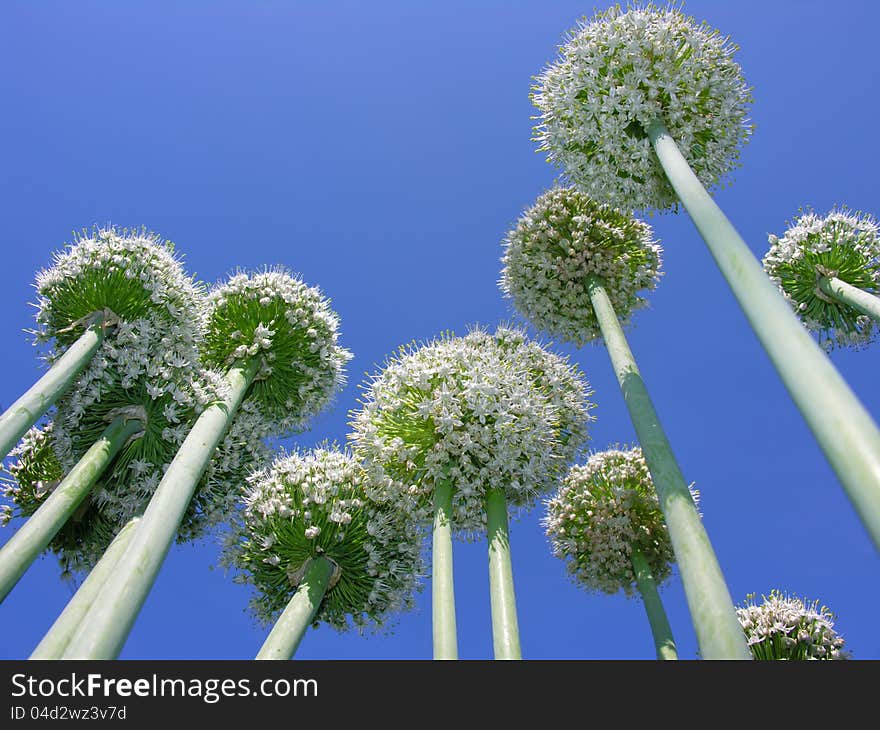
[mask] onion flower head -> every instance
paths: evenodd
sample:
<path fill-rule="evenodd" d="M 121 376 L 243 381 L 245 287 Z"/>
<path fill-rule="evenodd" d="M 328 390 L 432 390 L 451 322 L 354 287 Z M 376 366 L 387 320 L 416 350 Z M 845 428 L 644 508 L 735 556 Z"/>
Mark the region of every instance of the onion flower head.
<path fill-rule="evenodd" d="M 647 304 L 640 292 L 654 290 L 661 276 L 661 246 L 654 240 L 651 227 L 626 212 L 593 200 L 590 196 L 570 187 L 557 187 L 543 193 L 522 215 L 504 239 L 503 268 L 499 285 L 518 313 L 536 328 L 560 340 L 580 346 L 602 335 L 589 295 L 588 282 L 591 276 L 599 279 L 622 323 L 627 324 L 632 312 Z"/>
<path fill-rule="evenodd" d="M 521 330 L 501 326 L 494 334 L 478 327 L 462 338 L 447 333 L 426 344 L 403 347 L 365 387 L 361 409 L 351 417 L 353 449 L 377 483 L 386 480 L 416 500 L 425 521 L 431 520 L 434 483 L 447 479 L 453 485 L 452 528 L 466 537 L 486 533 L 485 497 L 490 487 L 503 490 L 508 504 L 519 510 L 532 506 L 539 495 L 553 490 L 587 441 L 593 404 L 588 400 L 592 392 L 578 367 L 527 338 Z"/>
<path fill-rule="evenodd" d="M 654 154 L 646 129 L 654 120 L 661 119 L 705 188 L 718 184 L 739 162 L 741 148 L 753 131 L 747 117 L 751 96 L 738 63 L 732 58 L 737 48 L 729 39 L 704 23 L 699 23 L 673 6 L 660 7 L 650 3 L 621 8 L 618 4 L 583 21 L 570 31 L 556 58 L 535 80 L 530 98 L 539 111 L 534 137 L 549 161 L 562 170 L 565 179 L 597 200 L 626 209 L 661 211 L 677 207 L 677 197 Z"/>

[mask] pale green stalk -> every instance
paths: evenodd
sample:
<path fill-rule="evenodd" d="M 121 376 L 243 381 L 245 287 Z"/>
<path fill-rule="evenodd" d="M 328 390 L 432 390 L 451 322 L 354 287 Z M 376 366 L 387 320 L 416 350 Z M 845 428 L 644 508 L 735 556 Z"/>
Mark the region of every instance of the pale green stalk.
<path fill-rule="evenodd" d="M 32 563 L 45 549 L 81 503 L 110 463 L 129 439 L 143 431 L 145 424 L 143 418 L 129 414 L 120 414 L 115 417 L 101 435 L 34 513 L 0 549 L 0 603 L 5 598 Z"/>
<path fill-rule="evenodd" d="M 103 341 L 107 327 L 107 317 L 101 311 L 93 316 L 90 324 L 79 338 L 57 359 L 46 373 L 8 408 L 0 417 L 0 458 L 5 458 L 20 439 L 74 382 L 91 360 Z"/>
<path fill-rule="evenodd" d="M 880 298 L 835 277 L 823 277 L 818 279 L 818 287 L 822 292 L 836 301 L 853 308 L 880 323 Z"/>
<path fill-rule="evenodd" d="M 880 549 L 880 430 L 819 346 L 804 327 L 743 240 L 700 183 L 662 122 L 656 119 L 646 130 L 668 179 L 698 229 L 751 325 L 793 399 L 837 475 L 876 546 Z"/>
<path fill-rule="evenodd" d="M 129 543 L 140 518 L 136 517 L 131 520 L 122 528 L 61 613 L 30 656 L 30 660 L 47 659 L 60 659 L 69 642 L 107 579 L 112 573 L 119 559 Z"/>
<path fill-rule="evenodd" d="M 453 660 L 458 658 L 453 571 L 452 523 L 452 503 L 453 485 L 446 480 L 435 483 L 433 492 L 434 502 L 434 512 L 432 558 L 432 613 L 433 635 L 433 657 L 438 660 L 442 659 Z"/>
<path fill-rule="evenodd" d="M 650 625 L 655 644 L 657 659 L 662 660 L 676 660 L 678 657 L 670 625 L 660 597 L 654 577 L 647 560 L 641 551 L 636 548 L 632 552 L 631 559 L 638 587 Z"/>
<path fill-rule="evenodd" d="M 161 480 L 149 503 L 134 537 L 96 599 L 64 654 L 64 658 L 112 659 L 117 657 L 152 586 L 175 536 L 196 487 L 261 365 L 255 357 L 231 368 L 225 376 L 231 390 L 224 399 L 209 406 L 199 416 Z"/>
<path fill-rule="evenodd" d="M 275 624 L 255 658 L 259 660 L 287 660 L 293 657 L 308 627 L 312 622 L 329 587 L 335 570 L 334 564 L 326 558 L 321 556 L 309 559 L 304 575 L 295 592 Z"/>
<path fill-rule="evenodd" d="M 511 560 L 507 508 L 504 492 L 499 489 L 491 488 L 487 491 L 486 504 L 489 562 L 490 595 L 494 653 L 495 659 L 514 660 L 522 659 L 521 653 Z"/>
<path fill-rule="evenodd" d="M 591 302 L 655 487 L 679 568 L 702 657 L 706 659 L 751 659 L 750 654 L 719 564 L 692 497 L 661 424 L 610 300 L 600 280 L 591 276 L 587 282 Z"/>

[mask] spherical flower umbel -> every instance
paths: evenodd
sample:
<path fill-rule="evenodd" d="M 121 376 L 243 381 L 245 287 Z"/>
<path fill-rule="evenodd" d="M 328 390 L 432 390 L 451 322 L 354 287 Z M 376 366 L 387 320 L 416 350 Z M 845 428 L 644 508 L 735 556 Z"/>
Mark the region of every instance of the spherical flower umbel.
<path fill-rule="evenodd" d="M 318 288 L 308 286 L 299 278 L 280 270 L 269 270 L 261 273 L 235 275 L 209 293 L 208 329 L 204 349 L 204 358 L 210 367 L 226 368 L 250 358 L 259 358 L 261 368 L 248 394 L 276 435 L 302 429 L 310 418 L 325 408 L 345 382 L 345 366 L 352 354 L 338 344 L 338 317 Z"/>
<path fill-rule="evenodd" d="M 637 583 L 631 557 L 635 548 L 645 556 L 658 585 L 669 577 L 674 556 L 665 522 L 648 468 L 640 447 L 626 448 L 615 448 L 592 454 L 585 464 L 572 466 L 558 493 L 546 502 L 547 512 L 543 522 L 554 555 L 565 561 L 568 573 L 574 581 L 589 590 L 610 594 L 622 591 L 628 596 L 633 595 Z"/>
<path fill-rule="evenodd" d="M 817 333 L 824 346 L 830 350 L 835 344 L 842 346 L 865 346 L 877 336 L 878 326 L 871 318 L 828 296 L 818 287 L 821 277 L 833 277 L 873 294 L 880 292 L 880 227 L 871 215 L 836 208 L 823 217 L 807 210 L 792 223 L 781 237 L 769 235 L 770 247 L 763 260 L 764 268 L 809 329 Z"/>
<path fill-rule="evenodd" d="M 245 492 L 242 519 L 232 535 L 223 560 L 228 565 L 242 571 L 237 580 L 252 584 L 257 592 L 251 603 L 257 617 L 267 623 L 276 619 L 292 597 L 310 559 L 323 556 L 332 562 L 335 571 L 315 619 L 340 629 L 382 625 L 396 612 L 410 607 L 422 573 L 421 547 L 422 533 L 412 516 L 399 508 L 401 501 L 391 499 L 384 487 L 371 484 L 359 463 L 347 453 L 326 446 L 308 452 L 290 454 L 275 461 L 271 467 L 250 476 Z"/>
<path fill-rule="evenodd" d="M 501 327 L 493 334 L 477 328 L 464 337 L 444 335 L 425 345 L 404 347 L 366 387 L 362 409 L 352 416 L 354 450 L 377 481 L 387 480 L 414 496 L 425 519 L 432 511 L 433 485 L 441 480 L 451 481 L 453 488 L 452 528 L 467 535 L 485 531 L 485 498 L 488 488 L 503 489 L 509 506 L 529 507 L 539 495 L 554 489 L 565 470 L 587 441 L 592 405 L 587 398 L 591 393 L 581 372 L 564 358 L 527 339 L 520 330 Z"/>
<path fill-rule="evenodd" d="M 624 10 L 616 5 L 572 29 L 556 60 L 537 77 L 531 98 L 540 113 L 534 136 L 550 161 L 562 169 L 566 179 L 598 200 L 627 209 L 668 209 L 677 206 L 677 198 L 656 158 L 645 130 L 652 121 L 662 119 L 698 178 L 708 188 L 719 182 L 738 162 L 741 147 L 752 133 L 746 112 L 751 99 L 740 68 L 732 58 L 737 47 L 717 31 L 690 18 L 672 6 L 663 8 L 650 4 Z"/>
<path fill-rule="evenodd" d="M 164 241 L 156 234 L 142 229 L 134 230 L 106 227 L 79 234 L 65 250 L 55 254 L 53 265 L 37 274 L 36 288 L 39 296 L 37 305 L 38 341 L 43 342 L 54 338 L 59 351 L 64 349 L 80 335 L 90 317 L 101 311 L 114 319 L 131 322 L 146 317 L 164 325 L 164 333 L 193 347 L 202 336 L 204 325 L 204 290 L 185 272 L 171 242 Z"/>
<path fill-rule="evenodd" d="M 818 602 L 785 595 L 775 588 L 768 596 L 762 596 L 764 602 L 759 605 L 754 604 L 754 594 L 747 597 L 747 602 L 737 609 L 737 615 L 746 635 L 751 652 L 755 659 L 764 660 L 836 660 L 849 658 L 848 652 L 843 651 L 844 640 L 834 629 L 834 616 L 826 606 L 819 607 Z"/>
<path fill-rule="evenodd" d="M 654 289 L 661 275 L 661 247 L 654 241 L 651 227 L 623 211 L 597 202 L 587 195 L 572 188 L 554 188 L 542 194 L 532 206 L 526 210 L 506 237 L 500 286 L 505 295 L 512 299 L 515 309 L 538 329 L 562 340 L 581 345 L 600 336 L 601 332 L 589 297 L 587 283 L 590 275 L 599 277 L 619 318 L 626 324 L 632 311 L 647 304 L 639 291 Z"/>

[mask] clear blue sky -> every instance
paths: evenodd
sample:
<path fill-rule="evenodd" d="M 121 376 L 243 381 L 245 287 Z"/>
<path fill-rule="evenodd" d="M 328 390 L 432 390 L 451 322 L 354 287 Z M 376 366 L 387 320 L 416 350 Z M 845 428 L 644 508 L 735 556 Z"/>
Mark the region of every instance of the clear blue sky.
<path fill-rule="evenodd" d="M 4 2 L 0 14 L 0 199 L 3 209 L 0 338 L 3 348 L 0 402 L 9 404 L 38 374 L 34 350 L 23 330 L 32 324 L 33 275 L 76 229 L 98 223 L 146 226 L 177 243 L 192 271 L 212 282 L 238 267 L 284 264 L 324 289 L 341 315 L 343 343 L 356 353 L 339 403 L 296 441 L 306 447 L 323 438 L 344 439 L 362 376 L 401 343 L 480 322 L 492 325 L 513 315 L 497 288 L 502 236 L 518 215 L 556 176 L 531 143 L 530 79 L 552 58 L 563 33 L 594 6 L 584 2 L 407 2 L 80 2 Z M 776 587 L 821 599 L 838 614 L 838 626 L 856 658 L 880 658 L 878 555 L 762 351 L 687 216 L 659 216 L 652 221 L 665 250 L 666 276 L 631 330 L 631 343 L 686 475 L 701 491 L 705 523 L 735 600 Z M 716 198 L 759 257 L 801 205 L 824 211 L 839 201 L 880 215 L 876 30 L 880 12 L 871 1 L 691 1 L 684 9 L 729 34 L 742 47 L 738 59 L 754 92 L 755 134 L 731 183 Z M 524 656 L 534 658 L 653 658 L 653 646 L 640 601 L 588 594 L 568 582 L 539 527 L 540 506 L 512 525 L 512 545 Z M 123 652 L 124 658 L 249 658 L 266 636 L 246 612 L 248 590 L 211 568 L 218 552 L 212 543 L 174 547 Z M 1 606 L 0 658 L 27 657 L 71 595 L 50 555 L 37 562 Z M 306 635 L 299 658 L 429 658 L 431 651 L 429 584 L 414 611 L 403 616 L 391 634 L 362 637 L 322 628 Z M 457 546 L 454 561 L 462 658 L 492 657 L 485 541 Z M 635 438 L 604 347 L 562 348 L 580 362 L 596 392 L 593 448 Z M 835 353 L 832 358 L 871 412 L 880 416 L 879 345 L 867 351 Z M 695 657 L 697 647 L 676 575 L 662 592 L 682 657 Z"/>

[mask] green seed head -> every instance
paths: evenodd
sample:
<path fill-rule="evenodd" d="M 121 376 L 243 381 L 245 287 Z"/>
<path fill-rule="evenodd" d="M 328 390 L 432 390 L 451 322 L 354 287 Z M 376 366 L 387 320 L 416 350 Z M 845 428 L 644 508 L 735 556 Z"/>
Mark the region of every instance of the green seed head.
<path fill-rule="evenodd" d="M 248 399 L 258 404 L 261 413 L 277 435 L 303 429 L 308 420 L 327 406 L 339 388 L 345 384 L 345 365 L 353 355 L 338 345 L 338 318 L 318 288 L 306 286 L 299 278 L 276 269 L 251 275 L 238 274 L 211 292 L 209 298 L 208 330 L 204 348 L 204 358 L 210 367 L 226 368 L 256 357 L 261 364 L 261 369 L 248 393 Z"/>
<path fill-rule="evenodd" d="M 791 224 L 782 237 L 769 236 L 770 248 L 763 260 L 764 268 L 809 329 L 817 333 L 823 345 L 830 350 L 834 345 L 860 347 L 869 344 L 877 336 L 878 326 L 872 319 L 827 295 L 819 286 L 820 279 L 833 277 L 875 295 L 880 294 L 880 230 L 872 216 L 861 213 L 851 213 L 844 208 L 832 210 L 823 218 L 808 210 Z"/>
<path fill-rule="evenodd" d="M 541 195 L 533 205 L 525 211 L 504 241 L 503 269 L 499 287 L 511 299 L 516 310 L 537 328 L 559 339 L 581 345 L 602 335 L 588 293 L 587 281 L 591 275 L 600 278 L 619 318 L 626 324 L 632 312 L 647 303 L 638 292 L 654 289 L 661 275 L 661 248 L 653 239 L 651 227 L 625 212 L 597 202 L 587 195 L 572 188 L 554 188 Z"/>

